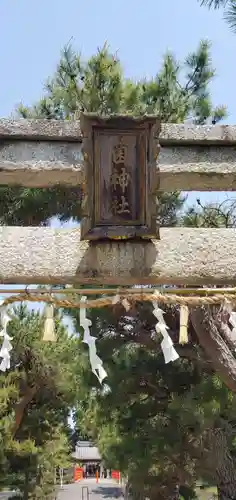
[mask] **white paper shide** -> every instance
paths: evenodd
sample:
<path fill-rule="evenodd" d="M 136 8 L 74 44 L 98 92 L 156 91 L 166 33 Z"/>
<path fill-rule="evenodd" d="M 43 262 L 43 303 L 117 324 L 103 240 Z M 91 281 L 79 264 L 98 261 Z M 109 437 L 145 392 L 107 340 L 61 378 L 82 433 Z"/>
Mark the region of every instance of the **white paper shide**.
<path fill-rule="evenodd" d="M 91 320 L 86 317 L 86 303 L 87 297 L 82 295 L 81 302 L 84 303 L 84 308 L 83 305 L 80 309 L 80 325 L 84 328 L 84 333 L 83 342 L 87 344 L 89 349 L 89 355 L 92 371 L 98 379 L 100 383 L 107 377 L 107 373 L 103 367 L 103 363 L 101 359 L 97 354 L 96 345 L 96 337 L 90 335 L 90 328 L 92 324 Z"/>
<path fill-rule="evenodd" d="M 231 324 L 232 328 L 231 333 L 231 337 L 233 341 L 236 341 L 236 312 L 235 312 L 231 310 L 230 312 L 229 323 Z"/>
<path fill-rule="evenodd" d="M 164 311 L 158 307 L 158 303 L 155 301 L 153 301 L 153 314 L 157 319 L 158 321 L 155 327 L 157 333 L 161 333 L 163 337 L 163 339 L 161 343 L 161 346 L 166 364 L 173 361 L 178 360 L 179 356 L 174 347 L 173 344 L 172 340 L 168 333 L 168 327 L 165 322 L 164 317 L 163 318 Z"/>
<path fill-rule="evenodd" d="M 8 369 L 10 369 L 10 353 L 13 347 L 11 343 L 12 338 L 7 334 L 7 328 L 8 324 L 11 320 L 10 316 L 7 313 L 7 306 L 5 305 L 3 300 L 0 300 L 0 337 L 3 338 L 2 344 L 0 344 L 0 371 L 4 372 Z"/>

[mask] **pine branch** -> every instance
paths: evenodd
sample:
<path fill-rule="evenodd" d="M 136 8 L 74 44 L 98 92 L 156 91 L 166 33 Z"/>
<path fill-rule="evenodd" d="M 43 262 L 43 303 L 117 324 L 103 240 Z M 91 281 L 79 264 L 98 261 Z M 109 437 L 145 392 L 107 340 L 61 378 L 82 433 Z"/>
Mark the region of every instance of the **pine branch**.
<path fill-rule="evenodd" d="M 222 7 L 225 8 L 228 2 L 228 0 L 197 0 L 200 2 L 201 6 L 206 6 L 210 9 L 212 8 L 214 9 L 218 9 Z"/>
<path fill-rule="evenodd" d="M 31 387 L 28 387 L 21 399 L 15 406 L 15 423 L 13 429 L 13 437 L 16 434 L 22 422 L 24 415 L 24 413 L 27 407 L 34 397 L 38 389 L 39 388 L 35 385 Z"/>
<path fill-rule="evenodd" d="M 236 33 L 236 0 L 228 0 L 226 9 L 223 16 L 227 23 L 234 33 Z"/>

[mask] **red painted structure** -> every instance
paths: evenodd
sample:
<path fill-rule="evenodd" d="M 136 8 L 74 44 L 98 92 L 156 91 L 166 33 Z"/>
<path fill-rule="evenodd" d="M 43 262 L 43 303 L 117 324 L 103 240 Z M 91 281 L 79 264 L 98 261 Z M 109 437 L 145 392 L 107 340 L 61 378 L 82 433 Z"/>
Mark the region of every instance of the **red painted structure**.
<path fill-rule="evenodd" d="M 120 471 L 117 471 L 113 470 L 111 474 L 112 478 L 113 479 L 119 481 L 120 479 Z"/>
<path fill-rule="evenodd" d="M 80 481 L 82 480 L 84 475 L 83 470 L 81 467 L 75 467 L 74 470 L 74 481 L 77 482 L 75 481 Z"/>

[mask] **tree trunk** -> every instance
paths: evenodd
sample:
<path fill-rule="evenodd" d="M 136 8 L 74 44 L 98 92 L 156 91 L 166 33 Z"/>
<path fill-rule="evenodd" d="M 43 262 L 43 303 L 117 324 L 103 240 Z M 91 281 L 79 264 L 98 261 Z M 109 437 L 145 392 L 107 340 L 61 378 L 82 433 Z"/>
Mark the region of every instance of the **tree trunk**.
<path fill-rule="evenodd" d="M 221 500 L 236 500 L 236 483 L 230 483 L 219 486 L 218 487 L 217 489 L 218 493 L 218 499 Z"/>
<path fill-rule="evenodd" d="M 23 500 L 28 500 L 29 496 L 29 472 L 28 468 L 26 468 L 25 473 L 24 483 Z"/>
<path fill-rule="evenodd" d="M 212 468 L 213 463 L 215 467 L 215 474 L 213 470 L 213 480 L 217 487 L 219 500 L 236 500 L 236 460 L 232 455 L 230 449 L 230 441 L 232 441 L 233 430 L 231 426 L 223 420 L 219 423 L 223 425 L 217 428 L 210 430 L 208 434 L 208 443 L 209 449 L 207 466 Z"/>
<path fill-rule="evenodd" d="M 212 366 L 222 379 L 228 388 L 234 392 L 236 392 L 236 360 L 234 356 L 234 352 L 231 351 L 232 343 L 231 333 L 224 321 L 218 310 L 214 315 L 209 307 L 202 307 L 191 308 L 191 321 L 201 346 L 202 346 L 212 363 Z"/>
<path fill-rule="evenodd" d="M 15 406 L 15 421 L 12 433 L 14 437 L 16 433 L 21 424 L 24 414 L 25 411 L 29 403 L 31 402 L 37 391 L 37 386 L 35 385 L 36 386 L 28 387 L 24 395 L 21 399 Z"/>

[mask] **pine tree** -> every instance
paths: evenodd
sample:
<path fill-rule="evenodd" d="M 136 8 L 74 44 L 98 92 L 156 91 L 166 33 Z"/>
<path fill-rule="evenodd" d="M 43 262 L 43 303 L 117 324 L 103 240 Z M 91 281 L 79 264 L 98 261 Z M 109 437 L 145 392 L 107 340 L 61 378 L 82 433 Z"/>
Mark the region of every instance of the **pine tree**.
<path fill-rule="evenodd" d="M 35 105 L 30 108 L 21 105 L 18 111 L 20 116 L 27 118 L 67 119 L 78 118 L 81 110 L 92 111 L 100 113 L 131 113 L 135 114 L 150 113 L 157 113 L 163 122 L 169 122 L 180 123 L 188 119 L 194 123 L 201 124 L 213 121 L 215 123 L 226 116 L 225 106 L 214 107 L 210 98 L 209 85 L 216 74 L 211 63 L 209 42 L 202 41 L 196 51 L 188 55 L 181 65 L 172 54 L 168 54 L 164 57 L 162 67 L 152 79 L 148 80 L 133 81 L 125 79 L 120 62 L 116 54 L 110 53 L 106 45 L 87 61 L 83 63 L 81 56 L 75 53 L 69 45 L 63 51 L 56 71 L 53 77 L 47 81 L 45 96 Z M 62 221 L 72 219 L 81 220 L 81 188 L 72 188 L 59 187 L 47 189 L 10 188 L 0 187 L 0 223 L 10 225 L 32 225 L 47 224 L 52 216 L 58 216 Z M 162 211 L 161 216 L 163 225 L 172 225 L 176 223 L 176 211 L 182 207 L 184 199 L 180 193 L 168 193 L 161 196 Z"/>
<path fill-rule="evenodd" d="M 181 67 L 170 53 L 164 59 L 162 68 L 151 81 L 132 82 L 124 79 L 120 63 L 117 57 L 109 53 L 107 46 L 101 50 L 84 65 L 80 58 L 68 47 L 63 54 L 55 75 L 47 84 L 47 92 L 45 97 L 31 109 L 25 109 L 22 105 L 19 111 L 22 117 L 61 118 L 65 119 L 78 118 L 81 110 L 95 111 L 100 113 L 127 112 L 138 114 L 146 112 L 159 114 L 163 121 L 182 122 L 187 119 L 195 123 L 216 122 L 226 115 L 224 107 L 214 108 L 211 103 L 208 86 L 214 76 L 214 72 L 210 62 L 209 43 L 202 42 L 196 52 L 188 56 Z M 80 192 L 62 189 L 40 190 L 17 189 L 2 189 L 1 195 L 0 214 L 2 223 L 13 224 L 32 224 L 47 223 L 50 216 L 58 214 L 63 221 L 73 216 L 80 221 Z M 134 435 L 132 441 L 127 439 L 130 448 L 125 450 L 125 458 L 129 457 L 129 470 L 134 489 L 140 490 L 140 476 L 143 485 L 153 499 L 168 483 L 172 491 L 168 492 L 169 498 L 174 498 L 177 479 L 177 475 L 170 474 L 174 463 L 169 455 L 166 465 L 164 461 L 164 451 L 155 440 L 158 431 L 153 415 L 154 425 L 145 412 L 145 417 L 138 419 L 139 427 L 134 427 L 134 433 L 140 431 L 140 425 L 147 421 L 151 433 L 153 446 L 150 447 L 149 460 L 143 460 L 133 447 L 135 442 Z M 184 200 L 180 193 L 164 194 L 161 201 L 162 209 L 161 217 L 162 225 L 175 225 L 178 221 L 178 211 L 182 206 Z M 125 424 L 131 427 L 131 418 L 120 421 L 118 413 L 107 428 L 103 420 L 105 430 L 113 443 L 110 449 L 105 438 L 101 434 L 99 441 L 101 448 L 104 441 L 104 453 L 111 453 L 111 448 L 121 453 L 122 447 L 117 448 L 116 440 L 111 433 L 111 428 L 116 429 L 115 424 L 123 425 L 125 435 Z M 184 481 L 190 484 L 194 477 L 194 462 L 189 447 L 187 457 L 193 470 L 189 472 L 185 466 L 186 458 L 183 467 Z M 138 347 L 134 349 L 133 340 L 129 344 L 130 351 L 134 353 L 133 363 L 142 364 L 142 359 L 136 357 L 141 353 L 139 340 Z M 180 432 L 176 438 L 176 461 L 183 457 L 177 448 L 180 438 Z M 106 319 L 106 313 L 95 320 L 101 326 Z M 113 336 L 111 341 L 114 348 L 120 344 Z M 144 389 L 138 393 L 138 412 L 140 404 L 139 396 L 143 396 Z M 150 469 L 150 462 L 157 456 L 153 469 Z M 138 467 L 141 462 L 143 469 L 142 476 Z M 147 327 L 145 320 L 140 326 L 142 329 Z M 117 347 L 111 362 L 119 353 Z M 175 467 L 175 474 L 180 474 L 180 468 Z M 58 206 L 64 202 L 61 214 Z M 86 411 L 86 416 L 90 415 L 90 406 Z M 145 387 L 145 394 L 150 399 L 150 395 Z M 132 388 L 137 390 L 136 379 Z M 33 221 L 30 213 L 36 214 Z M 91 377 L 83 373 L 86 380 Z M 92 422 L 97 425 L 94 416 Z M 120 445 L 120 433 L 117 438 Z M 185 71 L 185 78 L 180 77 Z M 159 382 L 155 381 L 155 389 Z M 156 356 L 153 361 L 155 368 Z M 156 399 L 151 395 L 151 401 Z M 148 407 L 140 409 L 147 411 Z M 115 318 L 111 318 L 111 325 Z M 149 366 L 149 357 L 146 364 Z M 161 429 L 164 433 L 164 424 Z M 170 430 L 174 431 L 173 424 Z M 137 321 L 137 310 L 135 316 Z"/>
<path fill-rule="evenodd" d="M 90 378 L 83 369 L 83 392 L 80 399 L 87 398 L 84 408 L 84 430 L 90 432 L 93 438 L 97 437 L 100 448 L 109 465 L 122 470 L 123 474 L 128 474 L 133 488 L 140 490 L 144 487 L 144 494 L 151 497 L 160 495 L 160 483 L 171 485 L 168 469 L 172 479 L 191 488 L 196 480 L 200 478 L 218 486 L 220 499 L 229 500 L 235 493 L 236 485 L 235 464 L 235 440 L 234 435 L 236 402 L 235 395 L 226 387 L 215 373 L 211 360 L 207 358 L 199 344 L 192 324 L 189 325 L 189 345 L 182 347 L 175 345 L 181 356 L 179 362 L 165 367 L 159 343 L 155 340 L 154 319 L 149 305 L 140 305 L 124 315 L 123 309 L 98 311 L 90 311 L 93 321 L 92 334 L 98 337 L 99 353 L 108 371 L 108 382 L 111 392 L 97 390 L 94 396 L 95 379 L 91 373 Z M 235 227 L 235 201 L 229 199 L 220 204 L 202 206 L 200 201 L 184 215 L 183 224 L 201 227 Z M 166 320 L 174 340 L 178 343 L 179 313 L 174 307 L 166 309 Z M 74 311 L 75 322 L 79 318 Z M 150 476 L 155 481 L 153 486 Z M 88 404 L 88 393 L 91 397 Z M 167 494 L 164 489 L 165 499 Z"/>
<path fill-rule="evenodd" d="M 215 374 L 210 362 L 197 344 L 197 340 L 191 325 L 189 329 L 190 344 L 181 348 L 176 346 L 181 354 L 180 360 L 173 364 L 165 365 L 160 347 L 160 339 L 155 338 L 155 320 L 149 307 L 141 305 L 129 314 L 122 315 L 122 309 L 118 308 L 116 312 L 108 311 L 106 317 L 97 316 L 95 311 L 91 312 L 93 323 L 91 334 L 97 336 L 100 355 L 108 372 L 107 383 L 111 391 L 100 389 L 93 376 L 83 369 L 81 376 L 83 391 L 80 397 L 80 404 L 84 396 L 84 407 L 83 422 L 85 431 L 97 440 L 101 452 L 108 466 L 120 469 L 128 477 L 133 488 L 149 498 L 161 498 L 161 490 L 165 499 L 173 497 L 168 493 L 167 486 L 174 490 L 177 484 L 193 488 L 194 482 L 200 478 L 213 484 L 220 484 L 222 492 L 235 488 L 234 428 L 236 404 L 235 397 Z M 178 341 L 179 317 L 178 313 L 170 309 L 166 311 L 166 320 L 174 339 Z M 230 499 L 228 495 L 219 498 Z M 187 360 L 192 354 L 192 361 Z"/>
<path fill-rule="evenodd" d="M 56 320 L 57 343 L 53 344 L 42 342 L 42 336 L 44 320 L 39 313 L 30 312 L 22 306 L 16 310 L 12 320 L 9 324 L 9 333 L 13 338 L 12 362 L 10 371 L 1 376 L 0 396 L 1 400 L 0 418 L 1 438 L 1 452 L 0 485 L 7 486 L 21 491 L 25 500 L 32 498 L 49 499 L 54 489 L 55 466 L 64 466 L 70 462 L 70 453 L 68 425 L 68 418 L 77 398 L 78 383 L 77 354 L 77 339 L 68 336 L 67 331 L 61 322 L 60 315 Z"/>
<path fill-rule="evenodd" d="M 226 21 L 231 29 L 235 32 L 236 32 L 236 1 L 234 0 L 198 0 L 202 6 L 206 6 L 210 8 L 216 9 L 223 8 L 223 16 Z"/>
<path fill-rule="evenodd" d="M 8 374 L 0 376 L 0 470 L 4 472 L 6 469 L 7 464 L 6 449 L 7 451 L 11 440 L 11 429 L 13 424 L 14 416 L 12 409 L 13 406 L 17 400 L 18 392 L 16 384 L 17 380 L 17 374 L 8 373 Z"/>

